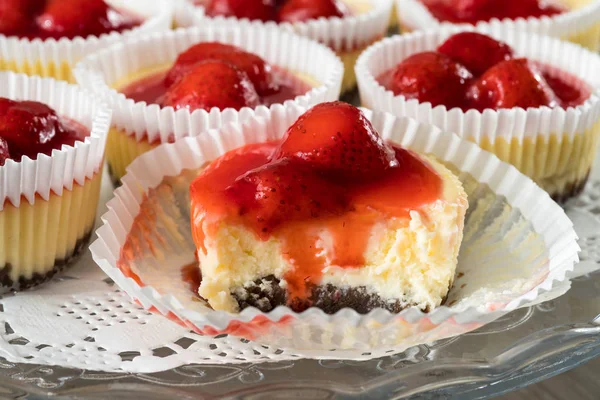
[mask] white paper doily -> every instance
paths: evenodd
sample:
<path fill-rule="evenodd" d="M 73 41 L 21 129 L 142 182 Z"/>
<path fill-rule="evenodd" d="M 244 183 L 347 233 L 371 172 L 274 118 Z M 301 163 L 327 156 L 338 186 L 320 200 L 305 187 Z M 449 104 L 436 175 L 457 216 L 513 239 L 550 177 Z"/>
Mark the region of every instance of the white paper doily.
<path fill-rule="evenodd" d="M 117 288 L 92 261 L 87 251 L 78 262 L 50 283 L 35 290 L 2 297 L 0 301 L 0 356 L 11 362 L 64 366 L 72 368 L 113 372 L 149 373 L 167 370 L 189 364 L 234 364 L 294 360 L 300 357 L 290 352 L 223 335 L 215 337 L 200 336 L 160 316 L 149 313 L 131 302 L 128 296 Z M 569 204 L 568 213 L 573 220 L 581 240 L 583 266 L 579 271 L 590 272 L 599 267 L 600 257 L 600 181 L 592 181 L 583 195 Z M 356 360 L 364 360 L 387 355 L 384 351 L 380 354 L 365 353 L 356 355 Z M 112 191 L 108 180 L 104 179 L 103 200 L 107 200 Z M 477 335 L 499 324 L 495 322 L 471 334 Z M 260 373 L 260 368 L 248 372 L 248 380 Z M 527 307 L 516 312 L 526 314 Z M 100 210 L 105 211 L 103 201 Z M 452 338 L 441 342 L 452 342 Z M 336 358 L 333 351 L 330 358 Z M 557 290 L 567 290 L 566 286 Z"/>

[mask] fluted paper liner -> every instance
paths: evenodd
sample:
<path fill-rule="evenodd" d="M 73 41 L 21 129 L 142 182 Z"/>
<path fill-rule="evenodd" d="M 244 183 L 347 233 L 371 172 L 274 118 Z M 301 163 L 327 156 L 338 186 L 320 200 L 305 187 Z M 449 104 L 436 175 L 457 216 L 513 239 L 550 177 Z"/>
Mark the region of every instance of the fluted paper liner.
<path fill-rule="evenodd" d="M 113 126 L 118 132 L 110 138 L 107 153 L 109 165 L 115 168 L 118 179 L 124 172 L 124 167 L 140 153 L 149 149 L 149 143 L 163 143 L 187 136 L 194 136 L 231 122 L 242 122 L 255 115 L 267 115 L 270 109 L 286 108 L 294 105 L 311 106 L 321 102 L 335 100 L 339 97 L 343 66 L 338 57 L 328 48 L 306 38 L 287 32 L 283 32 L 272 26 L 268 27 L 251 24 L 238 24 L 222 26 L 211 25 L 200 28 L 183 29 L 132 39 L 126 43 L 113 46 L 86 58 L 77 67 L 75 73 L 78 82 L 106 100 L 113 109 Z M 162 108 L 158 105 L 133 101 L 112 87 L 142 70 L 164 68 L 173 63 L 179 54 L 200 41 L 217 41 L 236 45 L 246 50 L 259 55 L 267 61 L 314 83 L 308 92 L 282 104 L 274 104 L 269 107 L 243 108 L 239 111 L 232 109 L 220 110 L 214 107 L 211 111 L 197 110 L 190 113 L 187 109 L 175 110 L 171 107 Z M 128 160 L 122 165 L 114 166 L 119 160 L 114 160 L 114 147 L 129 148 L 133 147 L 136 154 L 127 156 Z M 112 140 L 121 142 L 113 146 Z"/>
<path fill-rule="evenodd" d="M 139 26 L 124 32 L 112 32 L 98 36 L 78 37 L 71 39 L 65 38 L 57 39 L 29 39 L 0 35 L 0 68 L 30 75 L 37 75 L 59 79 L 73 81 L 72 70 L 76 63 L 85 56 L 108 45 L 118 42 L 124 38 L 152 32 L 164 31 L 170 28 L 172 19 L 172 5 L 169 0 L 106 0 L 117 9 L 143 18 L 144 22 Z"/>
<path fill-rule="evenodd" d="M 267 119 L 255 117 L 242 126 L 232 124 L 201 136 L 163 145 L 137 159 L 129 169 L 102 219 L 105 224 L 97 231 L 98 239 L 91 247 L 93 258 L 118 285 L 145 308 L 162 314 L 200 333 L 213 335 L 227 333 L 283 348 L 289 348 L 306 357 L 351 357 L 343 351 L 361 349 L 377 354 L 378 350 L 394 348 L 399 351 L 414 344 L 429 342 L 475 329 L 510 311 L 534 302 L 541 295 L 556 296 L 568 282 L 566 273 L 573 270 L 579 248 L 571 222 L 547 194 L 514 168 L 469 142 L 432 126 L 386 114 L 366 112 L 374 126 L 386 138 L 419 152 L 431 153 L 459 172 L 469 197 L 469 207 L 459 261 L 457 279 L 449 294 L 448 306 L 440 306 L 428 314 L 412 307 L 396 315 L 379 308 L 363 316 L 348 308 L 331 315 L 314 308 L 299 314 L 282 305 L 268 314 L 249 307 L 237 315 L 212 310 L 194 294 L 182 277 L 181 267 L 194 261 L 195 248 L 191 236 L 189 212 L 189 184 L 203 165 L 229 150 L 246 144 L 278 139 L 305 109 L 296 107 L 273 111 Z"/>
<path fill-rule="evenodd" d="M 387 31 L 392 7 L 392 0 L 353 0 L 344 2 L 354 11 L 353 15 L 343 17 L 321 18 L 302 22 L 278 24 L 272 21 L 266 22 L 220 16 L 209 18 L 205 15 L 204 7 L 196 7 L 197 11 L 194 24 L 202 27 L 209 23 L 225 24 L 247 24 L 273 26 L 300 34 L 329 46 L 341 57 L 346 69 L 342 86 L 342 93 L 356 87 L 356 78 L 352 68 L 357 58 L 365 47 L 384 37 Z"/>
<path fill-rule="evenodd" d="M 489 27 L 518 30 L 570 40 L 594 51 L 598 51 L 600 44 L 600 1 L 594 0 L 560 0 L 556 2 L 566 5 L 571 11 L 553 16 L 534 17 L 513 19 L 494 19 L 477 23 L 477 27 Z M 451 25 L 450 23 L 437 20 L 420 0 L 395 0 L 396 10 L 401 29 L 405 31 L 438 29 L 440 26 Z"/>
<path fill-rule="evenodd" d="M 45 279 L 55 266 L 65 264 L 91 234 L 99 193 L 104 150 L 111 114 L 107 107 L 91 94 L 74 85 L 48 78 L 31 77 L 3 71 L 0 75 L 0 96 L 18 100 L 35 100 L 49 105 L 62 117 L 77 121 L 91 131 L 83 141 L 78 141 L 72 146 L 63 145 L 61 149 L 54 149 L 51 155 L 39 154 L 35 160 L 25 157 L 19 162 L 8 160 L 0 168 L 0 282 L 2 287 L 18 288 L 34 284 Z M 21 277 L 29 283 L 16 282 Z"/>
<path fill-rule="evenodd" d="M 356 70 L 362 106 L 376 110 L 389 112 L 399 116 L 413 117 L 422 122 L 433 124 L 477 143 L 485 149 L 494 152 L 504 161 L 512 163 L 557 198 L 563 198 L 583 187 L 593 160 L 600 131 L 600 99 L 597 89 L 600 85 L 600 57 L 576 45 L 556 39 L 508 29 L 500 26 L 475 28 L 471 27 L 446 26 L 437 31 L 418 32 L 386 39 L 368 48 L 357 61 Z M 592 88 L 592 96 L 579 106 L 566 109 L 559 107 L 552 108 L 544 107 L 525 109 L 519 108 L 465 112 L 457 108 L 449 110 L 443 106 L 432 108 L 431 103 L 420 103 L 415 99 L 406 100 L 402 95 L 395 96 L 392 91 L 385 89 L 376 79 L 380 74 L 393 68 L 404 59 L 413 54 L 434 49 L 451 35 L 464 30 L 474 30 L 494 37 L 511 45 L 517 54 L 552 66 L 580 79 Z"/>

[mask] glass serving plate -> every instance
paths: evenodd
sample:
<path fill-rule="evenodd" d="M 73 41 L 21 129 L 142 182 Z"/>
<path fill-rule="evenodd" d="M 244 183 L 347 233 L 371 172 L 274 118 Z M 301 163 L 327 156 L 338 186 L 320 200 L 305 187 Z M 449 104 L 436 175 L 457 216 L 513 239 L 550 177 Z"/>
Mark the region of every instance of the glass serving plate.
<path fill-rule="evenodd" d="M 411 348 L 403 353 L 370 361 L 298 360 L 259 364 L 186 365 L 165 372 L 143 374 L 97 372 L 71 368 L 9 362 L 0 357 L 0 399 L 43 398 L 51 395 L 55 398 L 104 399 L 109 395 L 113 399 L 214 398 L 271 399 L 296 398 L 326 399 L 437 398 L 460 395 L 460 399 L 479 399 L 512 391 L 576 367 L 600 354 L 600 272 L 594 272 L 600 265 L 600 166 L 593 171 L 585 193 L 568 203 L 565 208 L 574 222 L 582 246 L 580 270 L 592 272 L 574 279 L 571 290 L 558 299 L 518 310 L 474 332 L 434 343 Z M 89 257 L 84 257 L 84 268 L 98 268 Z M 125 361 L 137 355 L 121 353 L 121 358 Z M 105 198 L 110 196 L 110 187 L 105 187 Z M 0 298 L 0 312 L 4 310 Z"/>

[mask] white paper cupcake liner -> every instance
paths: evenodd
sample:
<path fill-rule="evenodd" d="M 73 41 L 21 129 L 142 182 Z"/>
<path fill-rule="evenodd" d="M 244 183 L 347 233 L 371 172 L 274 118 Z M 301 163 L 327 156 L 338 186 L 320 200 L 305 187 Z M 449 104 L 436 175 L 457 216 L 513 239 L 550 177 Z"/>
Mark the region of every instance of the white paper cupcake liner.
<path fill-rule="evenodd" d="M 90 129 L 90 134 L 82 141 L 78 141 L 72 146 L 63 145 L 61 149 L 54 149 L 51 156 L 40 153 L 35 161 L 25 156 L 19 163 L 8 159 L 4 166 L 0 166 L 0 212 L 8 199 L 16 208 L 24 199 L 33 205 L 37 193 L 42 199 L 47 200 L 52 192 L 60 196 L 64 189 L 71 190 L 74 184 L 82 184 L 101 169 L 107 133 L 110 125 L 111 113 L 107 106 L 90 93 L 77 86 L 49 78 L 29 77 L 23 74 L 17 74 L 10 72 L 0 72 L 0 96 L 16 100 L 31 100 L 45 103 L 55 110 L 58 115 L 77 121 Z"/>
<path fill-rule="evenodd" d="M 420 121 L 434 125 L 480 144 L 484 142 L 495 143 L 500 137 L 509 142 L 516 139 L 520 144 L 527 138 L 533 141 L 541 139 L 546 144 L 553 135 L 557 135 L 560 141 L 573 141 L 575 137 L 597 138 L 600 118 L 600 97 L 597 90 L 600 86 L 600 56 L 573 44 L 556 39 L 508 29 L 502 26 L 472 27 L 445 26 L 436 31 L 418 32 L 386 39 L 368 48 L 360 57 L 356 66 L 358 84 L 362 105 L 376 110 L 389 112 L 399 116 L 413 117 Z M 526 109 L 518 108 L 480 111 L 474 110 L 463 111 L 457 108 L 449 110 L 444 106 L 431 107 L 431 103 L 420 103 L 415 99 L 406 100 L 404 96 L 396 96 L 377 82 L 377 77 L 394 67 L 409 56 L 419 52 L 433 50 L 451 35 L 464 30 L 475 30 L 507 43 L 515 49 L 516 54 L 551 65 L 579 78 L 592 87 L 592 96 L 582 104 L 573 108 L 553 108 L 543 107 Z M 520 154 L 508 155 L 502 159 L 512 162 L 524 172 L 532 176 L 541 175 L 540 166 L 525 166 L 525 161 L 515 159 Z M 592 157 L 595 153 L 593 148 L 588 150 Z M 580 162 L 573 158 L 572 163 Z"/>
<path fill-rule="evenodd" d="M 195 15 L 197 12 L 195 4 L 192 0 L 174 0 L 174 10 L 173 14 L 174 20 L 174 27 L 179 28 L 184 27 L 188 27 L 193 26 L 196 20 L 196 16 Z"/>
<path fill-rule="evenodd" d="M 252 21 L 252 23 L 270 26 L 274 26 L 293 31 L 329 46 L 337 52 L 346 52 L 355 50 L 365 46 L 385 36 L 393 4 L 391 0 L 355 0 L 346 2 L 350 8 L 358 11 L 353 15 L 341 18 L 321 18 L 304 22 L 292 23 L 283 23 Z M 206 16 L 203 7 L 196 7 L 197 12 L 195 16 L 197 26 L 203 26 L 209 22 L 225 23 L 250 22 L 246 19 L 239 19 L 232 17 L 225 17 L 219 16 L 211 18 Z"/>
<path fill-rule="evenodd" d="M 331 315 L 313 308 L 299 314 L 282 305 L 268 314 L 249 307 L 237 315 L 212 310 L 194 297 L 181 278 L 181 267 L 195 260 L 189 220 L 189 184 L 199 168 L 227 151 L 249 143 L 278 139 L 305 109 L 297 107 L 273 110 L 267 118 L 253 118 L 243 125 L 231 124 L 198 137 L 163 145 L 139 157 L 129 169 L 102 219 L 105 224 L 97 231 L 98 239 L 91 247 L 92 257 L 118 285 L 145 308 L 162 314 L 200 333 L 211 335 L 226 333 L 291 350 L 305 357 L 340 358 L 350 357 L 357 350 L 369 351 L 375 358 L 380 350 L 394 348 L 399 351 L 414 344 L 429 342 L 475 329 L 510 311 L 533 302 L 542 294 L 562 293 L 557 288 L 569 284 L 566 274 L 574 269 L 579 249 L 572 224 L 563 211 L 537 186 L 513 167 L 457 136 L 411 119 L 394 117 L 390 114 L 366 112 L 375 127 L 386 138 L 415 151 L 432 154 L 457 169 L 470 198 L 456 284 L 449 295 L 448 306 L 439 307 L 427 314 L 413 307 L 396 315 L 379 308 L 363 316 L 348 308 Z M 119 264 L 122 254 L 127 255 L 128 264 Z"/>
<path fill-rule="evenodd" d="M 514 20 L 508 19 L 499 20 L 495 18 L 488 22 L 480 22 L 476 26 L 487 26 L 514 29 L 566 39 L 572 39 L 593 50 L 597 50 L 600 43 L 600 32 L 599 28 L 600 14 L 600 1 L 594 0 L 567 0 L 561 2 L 571 7 L 578 6 L 568 12 L 553 16 L 546 16 L 539 18 L 531 17 L 526 19 L 520 18 Z M 438 21 L 419 0 L 395 0 L 398 19 L 402 27 L 406 30 L 426 30 L 435 29 L 450 23 Z M 587 34 L 591 36 L 586 40 L 577 36 Z"/>
<path fill-rule="evenodd" d="M 113 109 L 113 126 L 140 141 L 144 140 L 165 142 L 187 136 L 195 136 L 211 128 L 216 128 L 230 122 L 242 122 L 254 115 L 267 115 L 270 109 L 286 108 L 295 105 L 309 106 L 338 98 L 343 74 L 343 65 L 337 56 L 328 48 L 315 42 L 291 33 L 281 31 L 276 28 L 245 24 L 228 24 L 185 29 L 139 37 L 111 47 L 85 58 L 76 68 L 75 73 L 78 83 L 91 90 L 106 100 Z M 235 45 L 259 55 L 272 64 L 315 81 L 316 85 L 306 93 L 286 102 L 268 107 L 244 108 L 239 111 L 232 109 L 220 110 L 215 108 L 210 111 L 196 110 L 191 113 L 185 109 L 175 111 L 171 106 L 162 108 L 158 105 L 135 102 L 110 87 L 137 72 L 154 67 L 166 66 L 173 63 L 179 54 L 195 44 L 204 41 L 217 41 Z"/>
<path fill-rule="evenodd" d="M 17 72 L 53 77 L 59 79 L 71 80 L 70 69 L 81 59 L 88 54 L 111 44 L 118 42 L 124 38 L 152 32 L 164 31 L 171 27 L 173 7 L 169 0 L 107 0 L 107 2 L 119 10 L 123 10 L 144 19 L 143 23 L 139 26 L 122 33 L 114 32 L 99 36 L 79 37 L 72 39 L 62 38 L 58 40 L 52 39 L 43 40 L 39 39 L 32 40 L 0 35 L 0 64 L 5 69 L 15 70 Z"/>

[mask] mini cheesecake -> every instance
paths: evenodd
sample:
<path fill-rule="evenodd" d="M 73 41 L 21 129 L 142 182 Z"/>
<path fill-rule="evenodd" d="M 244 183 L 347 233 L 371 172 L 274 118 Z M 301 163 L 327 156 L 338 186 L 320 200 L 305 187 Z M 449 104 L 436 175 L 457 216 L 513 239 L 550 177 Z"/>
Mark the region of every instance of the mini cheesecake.
<path fill-rule="evenodd" d="M 212 18 L 219 17 L 245 19 L 264 22 L 273 22 L 290 27 L 301 34 L 323 43 L 332 48 L 343 61 L 345 69 L 342 87 L 342 93 L 349 91 L 356 86 L 356 78 L 354 72 L 354 66 L 357 59 L 364 49 L 385 36 L 390 18 L 392 5 L 390 0 L 318 0 L 314 1 L 300 0 L 286 0 L 273 2 L 258 0 L 240 2 L 233 0 L 205 0 L 197 3 L 204 6 L 206 15 Z"/>
<path fill-rule="evenodd" d="M 147 2 L 103 0 L 3 0 L 0 4 L 0 69 L 36 76 L 50 77 L 73 82 L 72 68 L 86 55 L 106 46 L 117 42 L 121 39 L 143 33 L 155 32 L 168 29 L 172 18 L 172 5 L 162 0 L 148 0 Z"/>
<path fill-rule="evenodd" d="M 490 23 L 497 24 L 512 25 L 516 28 L 561 38 L 588 48 L 593 51 L 598 51 L 600 44 L 600 24 L 598 20 L 600 16 L 600 7 L 595 0 L 458 0 L 454 1 L 442 0 L 395 0 L 399 11 L 399 16 L 402 32 L 429 29 L 438 24 L 461 24 L 484 25 Z"/>
<path fill-rule="evenodd" d="M 68 187 L 59 192 L 52 190 L 48 193 L 41 193 L 14 195 L 29 188 L 36 179 L 46 179 L 50 181 L 63 180 L 72 173 L 78 177 L 82 171 L 70 171 L 65 166 L 65 160 L 71 160 L 74 169 L 84 169 L 86 156 L 76 155 L 77 150 L 71 150 L 77 142 L 85 142 L 91 131 L 76 121 L 57 115 L 54 109 L 43 103 L 35 101 L 18 101 L 0 97 L 0 165 L 4 177 L 8 178 L 2 191 L 2 195 L 8 195 L 0 209 L 0 290 L 14 289 L 18 290 L 25 289 L 46 281 L 78 255 L 90 238 L 94 224 L 101 180 L 101 170 L 80 182 L 67 182 Z M 48 171 L 37 171 L 32 169 L 42 156 Z M 61 150 L 70 146 L 71 155 L 61 154 Z M 83 152 L 90 145 L 79 143 Z M 47 187 L 49 182 L 41 182 L 38 186 Z M 97 151 L 87 150 L 90 157 Z M 50 164 L 58 159 L 54 167 Z M 33 172 L 38 176 L 28 176 Z M 13 176 L 18 171 L 20 176 Z"/>
<path fill-rule="evenodd" d="M 400 50 L 389 41 L 385 50 L 396 55 L 399 61 L 382 66 L 385 62 L 382 54 L 377 56 L 379 67 L 370 59 L 361 68 L 368 64 L 372 70 L 372 91 L 365 89 L 366 75 L 361 73 L 361 96 L 366 107 L 403 114 L 457 133 L 515 166 L 558 200 L 566 200 L 582 191 L 586 183 L 594 156 L 599 133 L 597 119 L 598 99 L 590 75 L 578 70 L 576 75 L 552 64 L 531 58 L 505 43 L 480 32 L 467 30 L 453 34 L 437 44 L 427 37 L 425 41 L 408 34 L 407 41 L 419 41 L 419 47 L 404 42 L 404 37 L 398 39 Z M 584 49 L 574 48 L 565 50 L 585 56 Z M 529 44 L 520 40 L 513 40 L 526 49 Z M 365 57 L 374 57 L 371 50 Z"/>
<path fill-rule="evenodd" d="M 251 306 L 267 312 L 283 304 L 299 312 L 309 307 L 318 307 L 330 314 L 347 307 L 364 314 L 377 307 L 396 313 L 412 305 L 428 312 L 443 303 L 454 280 L 467 203 L 466 194 L 458 178 L 434 158 L 385 143 L 358 109 L 344 103 L 335 102 L 318 104 L 300 117 L 288 130 L 282 141 L 250 145 L 228 152 L 207 166 L 190 187 L 192 228 L 202 277 L 198 293 L 216 310 L 236 312 Z"/>
<path fill-rule="evenodd" d="M 2 4 L 3 10 L 2 18 L 0 22 L 0 34 L 8 36 L 16 36 L 21 38 L 46 40 L 51 38 L 57 40 L 62 38 L 73 39 L 77 37 L 98 36 L 112 32 L 122 32 L 141 25 L 141 19 L 119 11 L 103 0 L 3 0 Z"/>
<path fill-rule="evenodd" d="M 270 64 L 258 56 L 235 46 L 218 42 L 200 42 L 181 52 L 173 64 L 145 69 L 124 78 L 113 85 L 119 92 L 135 102 L 144 102 L 148 105 L 156 104 L 162 107 L 172 107 L 177 110 L 185 109 L 191 112 L 199 109 L 209 112 L 214 108 L 221 110 L 231 109 L 239 111 L 243 108 L 255 108 L 261 105 L 269 106 L 283 103 L 305 94 L 318 84 L 309 77 Z M 115 128 L 110 134 L 107 145 L 107 160 L 111 176 L 116 183 L 125 173 L 125 169 L 137 156 L 151 149 L 161 142 L 158 137 L 153 143 L 146 140 L 138 141 Z"/>

